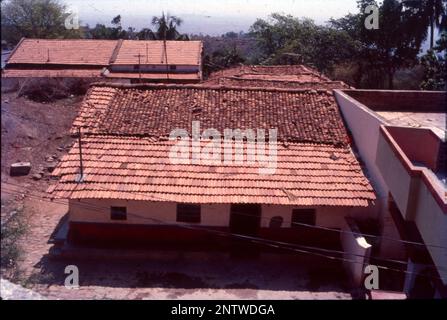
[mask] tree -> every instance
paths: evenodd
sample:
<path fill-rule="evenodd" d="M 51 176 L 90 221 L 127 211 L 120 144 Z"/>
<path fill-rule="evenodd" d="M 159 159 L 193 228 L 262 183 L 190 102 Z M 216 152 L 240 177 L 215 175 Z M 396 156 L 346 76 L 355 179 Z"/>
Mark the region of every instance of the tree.
<path fill-rule="evenodd" d="M 418 61 L 417 56 L 420 50 L 422 42 L 426 36 L 427 27 L 420 20 L 421 12 L 396 0 L 384 0 L 380 6 L 373 0 L 358 0 L 359 13 L 355 15 L 349 15 L 341 19 L 331 21 L 331 25 L 340 30 L 345 30 L 358 44 L 359 50 L 355 57 L 360 67 L 360 76 L 368 75 L 376 81 L 374 87 L 380 87 L 382 80 L 386 80 L 388 89 L 393 89 L 393 82 L 394 74 L 398 69 L 415 65 Z M 376 5 L 379 9 L 379 29 L 367 29 L 364 25 L 364 21 L 368 15 L 364 9 L 369 5 Z"/>
<path fill-rule="evenodd" d="M 155 36 L 151 29 L 147 28 L 142 28 L 137 34 L 137 38 L 140 40 L 154 40 L 155 38 Z"/>
<path fill-rule="evenodd" d="M 108 27 L 103 24 L 96 24 L 96 26 L 92 29 L 89 30 L 89 32 L 91 36 L 92 39 L 112 39 L 112 32 L 111 28 Z"/>
<path fill-rule="evenodd" d="M 177 29 L 179 27 L 182 25 L 183 21 L 181 18 L 175 16 L 165 15 L 164 13 L 159 17 L 154 16 L 151 21 L 152 25 L 156 26 L 157 30 L 151 34 L 156 39 L 161 40 L 165 39 L 166 40 L 189 40 L 188 35 L 180 34 Z"/>
<path fill-rule="evenodd" d="M 134 28 L 129 27 L 127 31 L 122 29 L 121 20 L 121 15 L 116 15 L 111 21 L 111 28 L 103 24 L 98 24 L 92 29 L 88 29 L 91 38 L 96 39 L 110 39 L 114 40 L 119 39 L 132 39 L 136 37 Z"/>
<path fill-rule="evenodd" d="M 321 72 L 330 72 L 335 63 L 346 60 L 352 56 L 354 48 L 354 43 L 351 39 L 346 31 L 338 30 L 324 26 L 319 26 L 309 19 L 301 19 L 288 15 L 284 15 L 275 13 L 270 16 L 268 20 L 259 19 L 251 26 L 250 31 L 251 35 L 255 37 L 263 53 L 263 59 L 264 63 L 273 64 L 290 64 L 303 63 L 315 66 Z"/>
<path fill-rule="evenodd" d="M 445 19 L 447 0 L 405 0 L 404 3 L 407 7 L 413 8 L 420 13 L 419 18 L 424 25 L 430 29 L 430 49 L 433 49 L 434 43 L 434 38 L 435 28 L 440 28 L 442 23 L 441 18 Z"/>
<path fill-rule="evenodd" d="M 204 75 L 206 76 L 211 72 L 231 67 L 245 62 L 245 59 L 241 53 L 236 46 L 231 46 L 215 51 L 210 54 L 205 55 L 203 63 L 204 67 Z"/>
<path fill-rule="evenodd" d="M 65 19 L 71 14 L 67 10 L 66 6 L 62 4 L 57 0 L 9 0 L 1 3 L 1 20 L 2 38 L 10 43 L 16 44 L 22 37 L 33 38 L 77 38 L 81 37 L 81 29 L 65 29 Z"/>
<path fill-rule="evenodd" d="M 424 79 L 420 85 L 421 90 L 447 90 L 447 32 L 443 32 L 440 38 L 437 42 L 434 48 L 429 50 L 421 59 L 421 64 L 425 70 L 424 75 Z"/>

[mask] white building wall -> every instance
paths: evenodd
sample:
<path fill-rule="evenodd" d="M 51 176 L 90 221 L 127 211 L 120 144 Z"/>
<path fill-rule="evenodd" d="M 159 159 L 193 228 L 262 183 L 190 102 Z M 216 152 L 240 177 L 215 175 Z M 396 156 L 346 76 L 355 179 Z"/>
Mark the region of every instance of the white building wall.
<path fill-rule="evenodd" d="M 425 243 L 431 245 L 427 247 L 434 262 L 437 267 L 444 284 L 447 285 L 447 215 L 436 201 L 424 182 L 420 181 L 419 190 L 417 196 L 417 204 L 415 218 L 415 222 L 422 237 Z"/>
<path fill-rule="evenodd" d="M 82 200 L 70 200 L 70 221 L 77 222 L 108 223 L 135 224 L 153 224 L 162 223 L 177 224 L 176 219 L 176 203 L 168 202 L 133 201 L 119 200 L 104 200 L 84 199 Z M 326 206 L 322 207 L 316 207 L 316 225 L 334 228 L 342 228 L 344 225 L 344 218 L 347 216 L 360 219 L 374 216 L 374 212 L 369 208 L 341 207 L 335 207 Z M 229 227 L 231 204 L 203 204 L 201 207 L 201 221 L 200 225 L 209 226 L 218 226 Z M 282 227 L 287 228 L 291 227 L 292 209 L 308 208 L 310 207 L 294 206 L 268 205 L 261 205 L 261 227 L 269 227 L 270 219 L 275 216 L 281 216 L 283 219 Z M 110 220 L 110 206 L 125 206 L 127 209 L 127 220 Z"/>
<path fill-rule="evenodd" d="M 341 91 L 339 90 L 334 90 L 335 97 L 345 120 L 353 136 L 357 148 L 363 161 L 364 161 L 368 169 L 369 177 L 374 186 L 376 192 L 378 193 L 378 197 L 382 204 L 386 204 L 387 195 L 389 190 L 378 168 L 375 163 L 380 130 L 380 126 L 383 124 L 383 120 L 362 104 Z"/>
<path fill-rule="evenodd" d="M 146 65 L 142 63 L 140 67 L 141 72 L 165 72 L 167 68 L 165 64 L 155 65 Z M 176 72 L 180 73 L 185 72 L 199 72 L 200 70 L 199 66 L 197 65 L 174 65 L 177 67 L 173 70 L 169 69 L 170 72 Z M 134 71 L 138 72 L 138 70 L 135 70 L 134 67 L 136 65 L 113 65 L 109 68 L 115 72 L 125 72 Z M 172 64 L 168 64 L 168 69 L 170 65 Z"/>
<path fill-rule="evenodd" d="M 400 237 L 397 229 L 387 207 L 389 189 L 376 163 L 376 158 L 379 139 L 380 127 L 385 121 L 358 101 L 339 90 L 334 90 L 334 95 L 342 113 L 345 121 L 351 132 L 358 151 L 360 156 L 367 168 L 367 174 L 377 194 L 378 200 L 377 202 L 380 221 L 382 225 L 382 235 L 391 238 L 399 239 Z M 398 259 L 403 259 L 405 250 L 403 245 L 397 241 L 382 239 L 381 244 L 380 255 L 384 257 Z"/>

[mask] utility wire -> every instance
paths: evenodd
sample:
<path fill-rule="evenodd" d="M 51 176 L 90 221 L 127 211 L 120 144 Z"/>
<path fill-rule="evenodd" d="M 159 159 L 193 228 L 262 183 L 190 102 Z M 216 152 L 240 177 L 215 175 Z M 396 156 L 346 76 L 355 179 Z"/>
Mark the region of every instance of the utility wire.
<path fill-rule="evenodd" d="M 228 236 L 247 240 L 252 242 L 266 245 L 271 247 L 296 251 L 298 252 L 311 254 L 331 259 L 360 264 L 365 264 L 361 262 L 335 256 L 331 256 L 326 254 L 303 250 L 302 248 L 327 252 L 333 252 L 337 254 L 341 254 L 346 253 L 352 256 L 358 256 L 364 258 L 364 256 L 342 251 L 316 247 L 299 245 L 291 243 L 277 241 L 226 232 L 216 230 L 202 227 L 197 227 L 190 224 L 181 224 L 171 223 L 158 219 L 142 216 L 138 214 L 130 212 L 126 213 L 130 215 L 144 220 L 148 220 L 162 224 L 184 228 L 203 231 L 203 230 L 223 236 Z M 84 208 L 88 208 L 93 211 L 104 213 L 104 210 L 109 210 L 110 208 L 95 205 L 78 200 L 78 201 Z M 384 266 L 376 265 L 379 269 L 381 269 L 412 274 L 416 274 L 416 273 Z M 37 195 L 28 194 L 30 196 L 46 202 L 52 203 L 67 204 L 47 199 Z M 382 259 L 374 258 L 372 259 L 398 263 L 406 263 L 398 260 Z M 6 191 L 6 193 L 15 194 L 22 194 L 24 193 L 16 190 Z M 427 276 L 429 278 L 445 279 L 441 277 L 434 277 Z M 429 265 L 425 265 L 437 269 L 441 269 L 438 267 Z"/>
<path fill-rule="evenodd" d="M 447 250 L 447 247 L 436 245 L 417 242 L 406 240 L 398 239 L 390 237 L 374 235 L 371 234 L 361 233 L 365 237 L 369 237 L 379 239 L 383 239 L 409 244 L 437 248 Z M 351 231 L 334 228 L 328 227 L 319 226 L 303 223 L 295 222 L 288 220 L 282 222 L 292 225 L 292 224 L 317 229 L 336 232 L 349 234 L 356 235 L 357 233 Z M 172 201 L 172 199 L 167 199 L 160 197 L 153 196 L 146 193 L 126 191 L 120 191 L 132 194 L 137 194 L 145 196 L 157 201 L 161 201 L 165 202 L 168 201 Z M 235 213 L 238 215 L 247 216 L 252 216 L 247 214 L 241 213 Z M 260 218 L 263 220 L 270 220 L 270 218 L 261 216 Z M 8 182 L 10 184 L 19 187 L 24 188 L 20 185 Z M 107 191 L 111 191 L 100 186 L 95 186 Z M 43 195 L 48 196 L 48 193 Z M 87 181 L 82 183 L 88 183 Z"/>

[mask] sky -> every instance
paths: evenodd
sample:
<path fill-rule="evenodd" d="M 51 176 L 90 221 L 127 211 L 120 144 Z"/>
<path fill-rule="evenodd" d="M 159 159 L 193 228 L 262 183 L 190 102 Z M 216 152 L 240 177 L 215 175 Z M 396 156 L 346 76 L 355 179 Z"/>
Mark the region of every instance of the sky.
<path fill-rule="evenodd" d="M 122 25 L 126 28 L 130 26 L 140 29 L 144 27 L 150 27 L 150 21 L 153 15 L 160 15 L 162 11 L 181 17 L 185 22 L 179 30 L 184 33 L 219 35 L 229 31 L 247 31 L 251 24 L 258 18 L 265 18 L 270 14 L 274 12 L 289 14 L 298 17 L 308 17 L 313 19 L 316 23 L 323 24 L 332 17 L 338 18 L 350 13 L 357 13 L 357 0 L 219 0 L 196 0 L 190 1 L 168 0 L 64 0 L 69 9 L 78 11 L 81 23 L 93 26 L 97 23 L 109 24 L 113 17 L 121 13 Z"/>

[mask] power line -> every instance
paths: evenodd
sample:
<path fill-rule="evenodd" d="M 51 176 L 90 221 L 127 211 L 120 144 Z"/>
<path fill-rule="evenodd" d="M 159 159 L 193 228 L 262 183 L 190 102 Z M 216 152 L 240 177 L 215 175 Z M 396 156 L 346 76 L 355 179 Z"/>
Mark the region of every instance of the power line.
<path fill-rule="evenodd" d="M 240 239 L 244 239 L 276 248 L 291 250 L 303 253 L 307 253 L 331 259 L 361 264 L 365 264 L 362 262 L 315 252 L 304 250 L 300 248 L 329 252 L 333 252 L 337 254 L 341 254 L 346 253 L 352 256 L 358 256 L 363 258 L 364 256 L 352 253 L 336 250 L 301 245 L 290 243 L 243 235 L 220 231 L 212 229 L 200 227 L 195 227 L 194 225 L 190 225 L 171 223 L 158 219 L 142 216 L 138 214 L 130 212 L 126 212 L 131 216 L 137 217 L 144 220 L 154 221 L 162 224 L 196 230 L 203 230 L 223 236 L 235 237 Z M 109 210 L 110 208 L 96 205 L 78 200 L 78 201 L 84 208 L 88 208 L 93 211 L 104 213 L 104 210 Z M 376 265 L 379 269 L 381 269 L 412 274 L 418 274 L 416 273 L 384 266 Z M 28 194 L 31 197 L 44 201 L 52 203 L 67 204 L 47 199 L 37 195 Z M 406 264 L 406 262 L 396 260 L 386 259 L 374 258 L 372 259 L 395 263 Z M 10 194 L 19 193 L 17 190 L 5 191 Z M 432 268 L 444 270 L 445 269 L 430 265 L 425 265 Z M 437 278 L 444 280 L 442 277 L 432 277 L 426 276 L 430 278 Z"/>
<path fill-rule="evenodd" d="M 389 240 L 409 244 L 437 248 L 447 250 L 447 247 L 436 245 L 417 242 L 406 240 L 398 239 L 390 237 L 374 235 L 371 234 L 361 233 L 365 237 L 369 237 L 373 238 Z M 357 233 L 351 231 L 334 228 L 314 225 L 287 220 L 282 222 L 284 223 L 298 225 L 311 228 L 348 234 L 352 235 L 356 235 Z M 166 199 L 161 197 L 157 197 L 146 193 L 139 192 L 135 192 L 127 191 L 129 192 L 121 191 L 122 192 L 142 195 L 156 201 L 164 201 L 162 202 L 173 201 L 170 199 Z M 105 191 L 111 191 L 101 186 L 95 186 Z M 234 214 L 245 216 L 252 216 L 247 214 L 241 213 L 236 213 Z M 270 218 L 261 216 L 260 219 L 265 220 L 270 220 Z M 20 187 L 24 187 L 16 184 L 8 183 Z"/>

